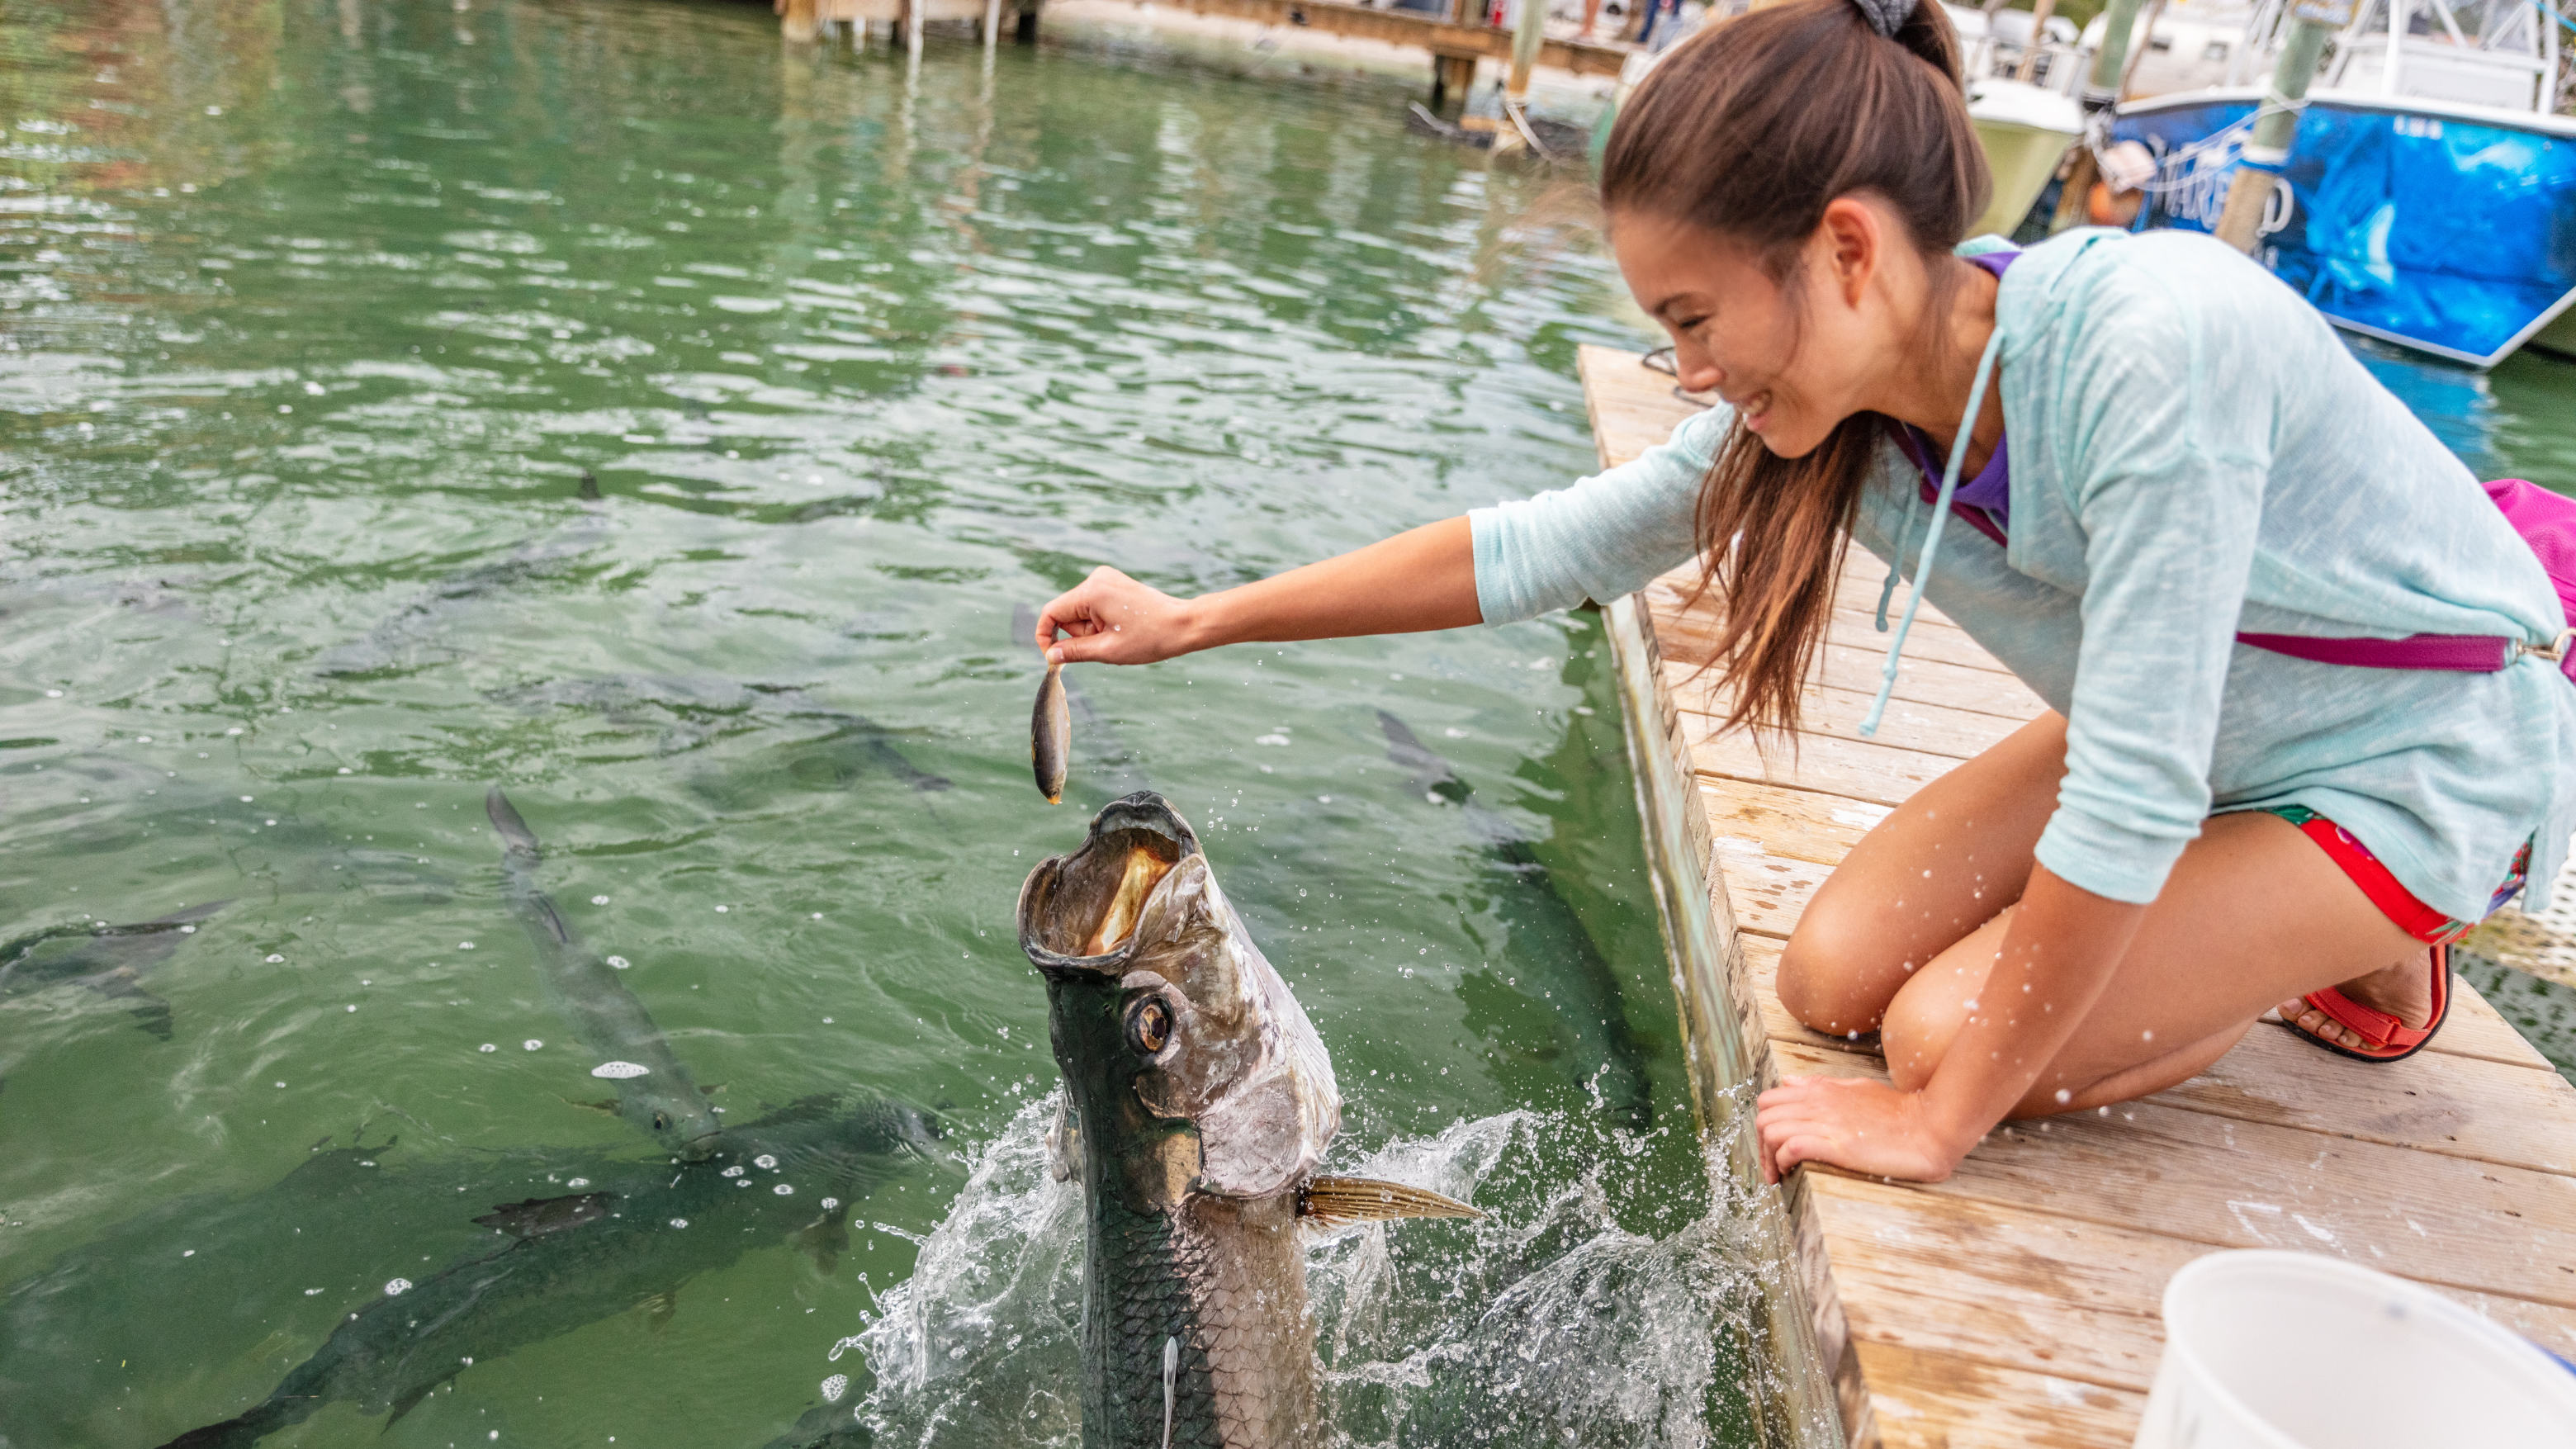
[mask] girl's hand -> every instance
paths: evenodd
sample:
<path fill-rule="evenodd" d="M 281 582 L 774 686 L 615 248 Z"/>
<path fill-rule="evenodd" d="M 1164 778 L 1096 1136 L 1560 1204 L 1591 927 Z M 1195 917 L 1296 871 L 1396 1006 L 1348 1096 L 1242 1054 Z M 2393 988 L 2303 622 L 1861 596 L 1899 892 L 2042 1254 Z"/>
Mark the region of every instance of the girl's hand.
<path fill-rule="evenodd" d="M 1756 1115 L 1760 1154 L 1766 1181 L 1775 1183 L 1799 1163 L 1815 1161 L 1861 1173 L 1912 1181 L 1937 1182 L 1946 1179 L 1976 1142 L 1934 1119 L 1921 1092 L 1905 1092 L 1876 1081 L 1793 1076 L 1760 1096 Z"/>
<path fill-rule="evenodd" d="M 1099 566 L 1078 586 L 1047 604 L 1036 623 L 1036 642 L 1052 663 L 1097 662 L 1119 664 L 1148 664 L 1199 648 L 1191 637 L 1190 603 L 1167 595 L 1108 566 Z"/>

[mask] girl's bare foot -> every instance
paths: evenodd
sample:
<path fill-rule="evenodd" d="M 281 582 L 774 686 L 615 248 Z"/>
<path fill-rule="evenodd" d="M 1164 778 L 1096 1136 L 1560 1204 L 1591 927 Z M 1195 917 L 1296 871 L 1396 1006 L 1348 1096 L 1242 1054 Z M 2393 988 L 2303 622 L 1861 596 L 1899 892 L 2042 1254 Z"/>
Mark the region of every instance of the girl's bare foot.
<path fill-rule="evenodd" d="M 2383 969 L 2341 984 L 2338 989 L 2355 1004 L 2398 1017 L 2408 1028 L 2422 1028 L 2430 1021 L 2433 1007 L 2429 970 L 2424 952 L 2418 951 Z M 2303 998 L 2283 1002 L 2277 1010 L 2282 1021 L 2320 1038 L 2355 1050 L 2370 1045 L 2363 1037 L 2308 1004 Z"/>

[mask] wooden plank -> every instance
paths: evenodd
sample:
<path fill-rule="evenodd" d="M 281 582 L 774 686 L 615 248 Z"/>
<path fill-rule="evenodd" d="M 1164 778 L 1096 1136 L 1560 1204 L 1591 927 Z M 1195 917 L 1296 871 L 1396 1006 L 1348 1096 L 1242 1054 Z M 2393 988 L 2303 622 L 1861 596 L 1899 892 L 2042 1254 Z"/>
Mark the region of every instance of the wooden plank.
<path fill-rule="evenodd" d="M 2046 704 L 2012 675 L 1911 658 L 1902 666 L 1892 699 L 1992 715 L 2018 725 L 2045 711 Z M 1657 622 L 1666 686 L 1677 703 L 1710 714 L 1721 712 L 1711 694 L 1718 676 L 1706 671 L 1714 641 L 1704 628 Z M 1816 684 L 1874 698 L 1880 682 L 1884 651 L 1836 644 L 1829 640 L 1819 650 Z"/>
<path fill-rule="evenodd" d="M 1811 1190 L 1820 1231 L 1842 1287 L 1853 1299 L 1847 1330 L 1860 1339 L 2143 1393 L 2149 1386 L 2163 1345 L 2158 1304 L 2173 1272 L 2213 1250 L 2204 1244 L 1998 1206 L 1947 1199 L 1895 1185 L 1819 1175 Z M 2436 1289 L 2482 1315 L 2563 1355 L 2576 1354 L 2576 1311 L 2506 1296 Z"/>
<path fill-rule="evenodd" d="M 2116 1449 L 2134 1440 L 2146 1396 L 2055 1376 L 1999 1368 L 1948 1355 L 1855 1339 L 1855 1355 L 1865 1380 L 1877 1443 L 1888 1449 Z"/>
<path fill-rule="evenodd" d="M 2435 1285 L 2576 1308 L 2576 1178 L 2251 1122 L 2219 1118 L 2149 1100 L 1995 1129 L 1949 1179 L 1913 1190 L 2160 1234 L 2215 1246 L 2322 1251 Z M 1876 1059 L 1845 1051 L 1819 1051 L 1774 1043 L 1781 1072 L 1885 1079 Z"/>
<path fill-rule="evenodd" d="M 1787 785 L 1892 807 L 1960 763 L 1958 758 L 1861 740 L 1811 734 L 1798 736 L 1793 753 L 1788 746 L 1767 746 L 1746 732 L 1718 733 L 1709 715 L 1685 712 L 1682 722 L 1695 770 L 1702 775 Z"/>

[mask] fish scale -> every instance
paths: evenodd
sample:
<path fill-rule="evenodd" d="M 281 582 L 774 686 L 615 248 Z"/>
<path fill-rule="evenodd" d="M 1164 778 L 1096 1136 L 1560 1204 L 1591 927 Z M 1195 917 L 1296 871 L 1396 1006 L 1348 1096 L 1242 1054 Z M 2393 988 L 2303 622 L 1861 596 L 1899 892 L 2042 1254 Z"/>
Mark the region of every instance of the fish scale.
<path fill-rule="evenodd" d="M 1315 1423 L 1313 1331 L 1302 1293 L 1284 1293 L 1304 1250 L 1294 1227 L 1293 1200 L 1250 1205 L 1276 1220 L 1267 1226 L 1244 1224 L 1236 1207 L 1193 1198 L 1170 1210 L 1131 1211 L 1112 1191 L 1091 1216 L 1090 1282 L 1098 1287 L 1086 1297 L 1086 1358 L 1102 1363 L 1099 1405 L 1085 1405 L 1086 1443 L 1120 1446 L 1162 1444 L 1162 1353 L 1167 1338 L 1181 1341 L 1180 1367 L 1173 1386 L 1172 1445 L 1209 1449 L 1251 1449 L 1304 1442 Z"/>

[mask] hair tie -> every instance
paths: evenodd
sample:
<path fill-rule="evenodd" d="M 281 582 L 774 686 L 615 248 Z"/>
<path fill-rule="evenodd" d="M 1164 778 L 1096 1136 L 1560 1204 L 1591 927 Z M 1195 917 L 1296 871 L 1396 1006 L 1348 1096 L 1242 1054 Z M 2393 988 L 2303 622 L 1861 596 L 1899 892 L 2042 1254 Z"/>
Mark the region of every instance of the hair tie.
<path fill-rule="evenodd" d="M 1852 0 L 1873 30 L 1882 37 L 1893 39 L 1917 9 L 1917 0 Z"/>

